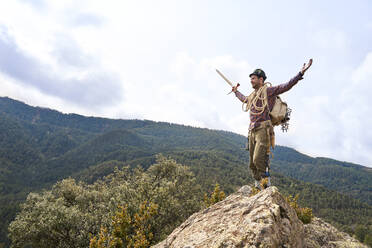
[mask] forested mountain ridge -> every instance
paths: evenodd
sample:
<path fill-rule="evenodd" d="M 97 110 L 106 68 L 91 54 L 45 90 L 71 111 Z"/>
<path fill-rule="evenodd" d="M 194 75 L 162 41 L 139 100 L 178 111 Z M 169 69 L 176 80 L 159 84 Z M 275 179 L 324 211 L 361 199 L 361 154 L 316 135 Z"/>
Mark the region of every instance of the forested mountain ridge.
<path fill-rule="evenodd" d="M 71 176 L 89 181 L 99 178 L 112 172 L 114 168 L 126 165 L 149 167 L 153 162 L 156 154 L 161 153 L 168 155 L 183 164 L 190 166 L 204 189 L 210 189 L 217 181 L 227 193 L 233 192 L 237 187 L 251 181 L 247 166 L 248 154 L 244 149 L 246 138 L 234 133 L 145 120 L 116 120 L 104 118 L 89 117 L 73 114 L 63 114 L 54 110 L 29 106 L 13 99 L 0 97 L 0 104 L 0 219 L 4 220 L 0 230 L 2 240 L 6 234 L 6 224 L 13 218 L 19 203 L 31 191 L 36 191 L 52 185 L 57 181 Z M 312 158 L 287 147 L 277 146 L 275 150 L 272 165 L 275 183 L 285 192 L 293 194 L 297 192 L 301 194 L 300 200 L 312 207 L 323 217 L 328 215 L 330 219 L 342 226 L 350 223 L 350 216 L 355 216 L 351 223 L 358 223 L 366 225 L 371 222 L 372 210 L 371 185 L 372 171 L 366 167 L 324 158 Z M 284 177 L 288 176 L 304 181 L 318 183 L 322 187 Z M 332 204 L 326 202 L 330 198 L 334 199 Z M 336 190 L 342 194 L 336 194 L 333 190 Z"/>
<path fill-rule="evenodd" d="M 150 156 L 156 153 L 177 150 L 203 150 L 208 151 L 215 150 L 238 156 L 241 161 L 248 161 L 248 155 L 243 148 L 246 141 L 246 137 L 229 132 L 205 129 L 167 123 L 144 120 L 117 120 L 93 117 L 86 117 L 75 114 L 63 114 L 54 110 L 29 106 L 21 102 L 8 98 L 0 98 L 0 125 L 2 138 L 0 154 L 2 159 L 7 158 L 11 163 L 27 154 L 27 167 L 42 164 L 46 171 L 50 168 L 56 168 L 61 161 L 69 162 L 72 167 L 77 163 L 85 167 L 109 160 L 115 160 L 125 161 L 144 156 Z M 316 183 L 372 204 L 372 183 L 370 179 L 372 174 L 372 169 L 359 165 L 326 158 L 313 158 L 302 154 L 289 147 L 276 146 L 272 166 L 273 170 L 300 180 Z M 131 152 L 124 152 L 124 150 L 132 150 Z M 139 154 L 133 155 L 134 150 Z M 133 142 L 130 144 L 123 144 L 126 142 Z M 93 157 L 88 156 L 93 153 Z"/>
<path fill-rule="evenodd" d="M 87 117 L 76 114 L 63 114 L 60 112 L 47 108 L 33 107 L 16 100 L 6 97 L 0 97 L 0 108 L 1 112 L 29 123 L 36 124 L 45 123 L 49 125 L 66 128 L 79 129 L 83 131 L 95 133 L 100 133 L 109 130 L 120 128 L 129 128 L 146 126 L 155 122 L 150 121 L 130 120 L 118 120 L 96 117 Z"/>

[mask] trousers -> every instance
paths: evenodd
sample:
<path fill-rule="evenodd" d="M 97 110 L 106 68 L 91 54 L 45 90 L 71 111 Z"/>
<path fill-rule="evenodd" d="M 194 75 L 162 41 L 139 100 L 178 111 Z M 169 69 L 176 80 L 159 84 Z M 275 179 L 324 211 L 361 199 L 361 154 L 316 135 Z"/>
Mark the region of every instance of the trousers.
<path fill-rule="evenodd" d="M 249 149 L 250 155 L 249 166 L 253 176 L 255 180 L 259 181 L 266 176 L 266 168 L 270 168 L 269 167 L 270 145 L 273 146 L 272 141 L 273 129 L 271 124 L 264 122 L 258 127 L 250 131 L 248 135 L 249 143 Z"/>

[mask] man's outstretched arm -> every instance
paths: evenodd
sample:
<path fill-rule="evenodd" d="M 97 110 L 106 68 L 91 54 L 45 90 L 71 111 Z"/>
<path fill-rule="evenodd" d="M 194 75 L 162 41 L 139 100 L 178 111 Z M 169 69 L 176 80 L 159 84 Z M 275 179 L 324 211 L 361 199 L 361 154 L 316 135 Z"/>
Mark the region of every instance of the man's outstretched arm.
<path fill-rule="evenodd" d="M 307 65 L 305 62 L 301 70 L 296 76 L 291 79 L 286 83 L 271 87 L 268 88 L 268 94 L 269 96 L 274 95 L 278 95 L 283 93 L 291 89 L 298 81 L 302 80 L 305 73 L 310 67 L 312 64 L 313 59 L 310 59 Z"/>
<path fill-rule="evenodd" d="M 236 94 L 234 95 L 242 102 L 244 102 L 246 100 L 246 96 L 245 96 L 235 88 L 234 90 L 234 86 L 232 91 Z"/>

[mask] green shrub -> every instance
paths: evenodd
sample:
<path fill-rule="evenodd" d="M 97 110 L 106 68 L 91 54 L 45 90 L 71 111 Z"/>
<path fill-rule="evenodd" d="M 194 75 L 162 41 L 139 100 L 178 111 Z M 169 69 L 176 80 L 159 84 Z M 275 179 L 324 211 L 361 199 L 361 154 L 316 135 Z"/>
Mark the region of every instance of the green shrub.
<path fill-rule="evenodd" d="M 29 193 L 26 202 L 21 206 L 21 210 L 9 227 L 9 236 L 12 241 L 12 247 L 22 247 L 29 246 L 43 248 L 53 247 L 58 248 L 68 247 L 75 248 L 89 247 L 90 239 L 101 232 L 104 238 L 105 229 L 108 236 L 116 226 L 112 224 L 112 216 L 116 216 L 118 206 L 126 206 L 121 214 L 135 218 L 137 212 L 141 216 L 141 204 L 146 201 L 157 205 L 157 214 L 151 216 L 151 231 L 153 238 L 149 240 L 150 234 L 145 240 L 142 236 L 132 239 L 141 241 L 147 240 L 153 244 L 163 239 L 176 227 L 192 214 L 200 209 L 202 197 L 200 193 L 200 187 L 196 182 L 195 177 L 188 167 L 179 164 L 171 159 L 158 154 L 156 162 L 146 171 L 140 168 L 131 170 L 127 167 L 116 169 L 114 173 L 90 185 L 69 178 L 55 184 L 51 190 L 38 193 Z M 131 224 L 135 225 L 132 219 Z M 132 231 L 126 234 L 131 235 Z"/>
<path fill-rule="evenodd" d="M 251 186 L 251 191 L 249 195 L 250 197 L 255 195 L 260 192 L 260 190 L 254 186 Z"/>
<path fill-rule="evenodd" d="M 306 224 L 310 223 L 313 217 L 312 209 L 307 207 L 303 208 L 300 207 L 297 202 L 298 200 L 299 195 L 298 194 L 294 197 L 290 195 L 287 197 L 285 197 L 286 200 L 294 210 L 295 210 L 298 217 L 304 224 Z"/>
<path fill-rule="evenodd" d="M 215 186 L 214 190 L 209 198 L 205 192 L 204 197 L 204 205 L 206 208 L 218 202 L 224 200 L 226 196 L 224 192 L 220 190 L 220 187 L 218 183 Z"/>
<path fill-rule="evenodd" d="M 127 206 L 119 206 L 119 210 L 113 218 L 111 226 L 111 233 L 108 232 L 107 228 L 101 226 L 101 230 L 98 236 L 94 236 L 90 241 L 90 248 L 146 248 L 150 246 L 154 237 L 152 230 L 152 223 L 157 212 L 158 205 L 151 203 L 143 202 L 136 213 L 130 213 Z"/>
<path fill-rule="evenodd" d="M 366 234 L 364 239 L 364 243 L 370 247 L 372 247 L 372 234 Z"/>

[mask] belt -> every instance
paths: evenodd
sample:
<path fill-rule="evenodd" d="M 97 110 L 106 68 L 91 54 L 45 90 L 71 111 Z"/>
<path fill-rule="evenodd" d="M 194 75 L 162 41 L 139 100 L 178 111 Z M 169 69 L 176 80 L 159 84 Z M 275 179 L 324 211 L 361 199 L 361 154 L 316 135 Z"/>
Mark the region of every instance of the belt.
<path fill-rule="evenodd" d="M 265 121 L 259 122 L 259 125 L 256 127 L 255 127 L 249 131 L 255 131 L 259 130 L 263 128 L 271 127 L 272 125 L 271 120 L 267 120 Z"/>

